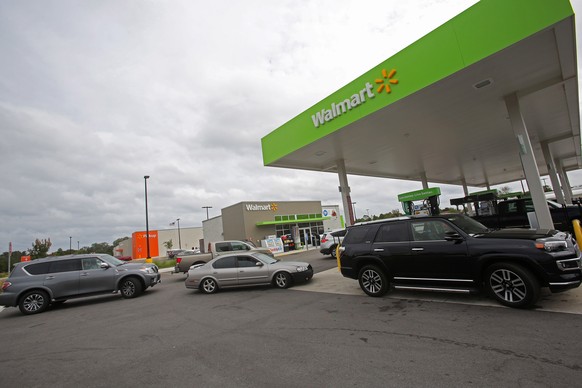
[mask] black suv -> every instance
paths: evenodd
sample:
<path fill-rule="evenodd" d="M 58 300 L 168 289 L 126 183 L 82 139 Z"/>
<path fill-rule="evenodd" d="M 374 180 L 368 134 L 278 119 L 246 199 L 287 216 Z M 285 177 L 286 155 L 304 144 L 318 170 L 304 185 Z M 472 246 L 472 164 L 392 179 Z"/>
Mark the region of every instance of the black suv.
<path fill-rule="evenodd" d="M 541 287 L 548 287 L 554 293 L 580 286 L 582 279 L 582 262 L 579 248 L 570 234 L 554 230 L 512 229 L 491 230 L 474 220 L 461 214 L 445 214 L 438 216 L 404 217 L 358 224 L 349 228 L 340 250 L 340 268 L 343 276 L 359 280 L 362 290 L 368 295 L 377 297 L 385 294 L 389 288 L 469 293 L 484 288 L 501 304 L 512 307 L 530 307 L 537 301 Z"/>

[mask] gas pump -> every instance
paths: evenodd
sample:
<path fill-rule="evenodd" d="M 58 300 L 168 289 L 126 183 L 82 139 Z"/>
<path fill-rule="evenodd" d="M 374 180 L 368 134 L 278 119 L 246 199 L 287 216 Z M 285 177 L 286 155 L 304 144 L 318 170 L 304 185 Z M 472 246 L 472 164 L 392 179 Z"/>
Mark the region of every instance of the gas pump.
<path fill-rule="evenodd" d="M 471 193 L 467 196 L 450 200 L 451 205 L 459 206 L 463 206 L 464 213 L 467 214 L 467 210 L 465 204 L 469 203 L 473 204 L 474 211 L 474 215 L 478 216 L 493 215 L 497 214 L 496 207 L 497 209 L 497 202 L 503 195 L 498 195 L 498 191 L 495 189 Z"/>
<path fill-rule="evenodd" d="M 410 215 L 438 215 L 440 212 L 439 206 L 440 202 L 439 198 L 441 193 L 440 188 L 436 187 L 434 188 L 430 188 L 399 194 L 398 199 L 401 203 L 405 214 Z"/>

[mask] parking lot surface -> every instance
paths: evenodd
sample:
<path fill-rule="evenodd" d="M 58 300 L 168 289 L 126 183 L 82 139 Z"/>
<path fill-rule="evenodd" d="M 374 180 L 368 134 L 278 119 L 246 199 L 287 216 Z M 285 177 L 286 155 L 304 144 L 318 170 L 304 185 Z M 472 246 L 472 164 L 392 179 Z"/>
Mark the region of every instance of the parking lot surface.
<path fill-rule="evenodd" d="M 1 384 L 31 387 L 103 387 L 150 385 L 180 387 L 204 386 L 237 387 L 293 387 L 422 386 L 439 387 L 462 386 L 571 386 L 582 378 L 581 343 L 577 339 L 582 326 L 578 316 L 537 310 L 519 310 L 471 303 L 474 297 L 467 296 L 467 303 L 424 301 L 409 293 L 404 300 L 393 294 L 378 299 L 365 296 L 354 281 L 338 275 L 334 261 L 312 251 L 283 258 L 311 262 L 317 273 L 309 291 L 299 286 L 284 290 L 267 287 L 224 290 L 210 296 L 184 288 L 184 274 L 162 273 L 162 283 L 131 300 L 112 295 L 69 301 L 37 315 L 23 316 L 13 307 L 0 313 L 0 325 L 3 335 Z M 333 285 L 351 287 L 350 294 L 322 290 Z M 425 294 L 420 297 L 431 298 L 436 294 Z"/>

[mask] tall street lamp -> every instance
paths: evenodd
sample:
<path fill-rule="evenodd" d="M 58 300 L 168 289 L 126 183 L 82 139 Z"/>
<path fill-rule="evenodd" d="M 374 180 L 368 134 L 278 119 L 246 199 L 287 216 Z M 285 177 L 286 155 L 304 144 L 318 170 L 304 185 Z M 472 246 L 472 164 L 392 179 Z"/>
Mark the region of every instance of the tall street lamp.
<path fill-rule="evenodd" d="M 353 209 L 354 217 L 354 219 L 357 223 L 356 207 L 355 209 L 356 202 L 352 202 L 351 204 Z"/>
<path fill-rule="evenodd" d="M 147 252 L 146 263 L 151 263 L 152 261 L 150 254 L 149 230 L 148 211 L 148 206 L 147 185 L 147 180 L 151 177 L 146 175 L 145 177 L 144 175 L 145 191 L 145 204 L 146 226 L 146 248 Z"/>
<path fill-rule="evenodd" d="M 212 208 L 212 206 L 204 206 L 201 208 L 205 208 L 206 210 L 207 216 L 207 220 L 209 219 L 209 215 L 208 210 L 210 208 Z"/>
<path fill-rule="evenodd" d="M 181 249 L 181 240 L 180 223 L 180 218 L 177 218 L 176 223 L 177 221 L 178 229 L 179 245 L 179 249 Z"/>
<path fill-rule="evenodd" d="M 72 253 L 72 236 L 68 237 L 70 238 L 70 246 L 69 253 Z"/>

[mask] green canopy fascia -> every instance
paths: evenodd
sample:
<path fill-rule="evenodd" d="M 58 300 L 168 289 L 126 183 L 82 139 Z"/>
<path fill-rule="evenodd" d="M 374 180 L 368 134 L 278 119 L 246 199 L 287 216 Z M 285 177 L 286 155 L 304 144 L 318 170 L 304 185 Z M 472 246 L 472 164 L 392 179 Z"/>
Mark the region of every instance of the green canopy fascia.
<path fill-rule="evenodd" d="M 454 74 L 574 14 L 569 0 L 482 0 L 364 74 L 261 139 L 264 165 L 269 165 L 299 149 L 343 128 L 367 116 Z M 386 92 L 385 86 L 390 86 L 390 93 Z"/>

